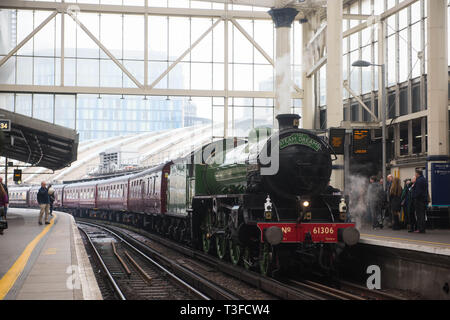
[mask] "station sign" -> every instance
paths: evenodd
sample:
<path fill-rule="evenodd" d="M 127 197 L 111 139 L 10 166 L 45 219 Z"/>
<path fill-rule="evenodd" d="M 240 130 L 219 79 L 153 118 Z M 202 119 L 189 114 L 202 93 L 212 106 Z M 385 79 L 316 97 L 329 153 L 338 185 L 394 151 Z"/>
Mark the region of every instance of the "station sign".
<path fill-rule="evenodd" d="M 344 129 L 331 128 L 330 131 L 329 138 L 329 142 L 333 149 L 337 155 L 344 155 L 345 151 L 345 140 L 346 130 Z"/>
<path fill-rule="evenodd" d="M 0 131 L 8 132 L 11 131 L 11 120 L 9 120 L 1 119 L 0 122 Z"/>
<path fill-rule="evenodd" d="M 370 130 L 366 129 L 354 129 L 353 132 L 353 153 L 356 155 L 367 155 L 369 152 L 369 146 L 371 138 L 370 135 Z"/>

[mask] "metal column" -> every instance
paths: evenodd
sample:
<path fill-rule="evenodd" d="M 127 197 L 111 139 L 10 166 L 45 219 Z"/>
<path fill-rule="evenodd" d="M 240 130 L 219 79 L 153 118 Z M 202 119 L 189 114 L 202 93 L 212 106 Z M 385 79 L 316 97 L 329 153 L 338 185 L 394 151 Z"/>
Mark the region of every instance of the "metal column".
<path fill-rule="evenodd" d="M 327 128 L 340 127 L 343 120 L 343 58 L 343 49 L 342 45 L 343 41 L 343 22 L 343 0 L 327 1 L 327 79 L 326 83 L 327 97 Z M 333 186 L 340 189 L 344 189 L 344 156 L 338 156 L 338 160 L 334 164 L 334 168 L 331 180 Z"/>
<path fill-rule="evenodd" d="M 276 28 L 276 59 L 275 63 L 276 81 L 276 89 L 275 110 L 274 115 L 275 117 L 280 114 L 286 114 L 290 113 L 292 104 L 291 99 L 292 86 L 291 63 L 291 44 L 290 34 L 292 23 L 299 12 L 294 8 L 286 8 L 276 9 L 274 8 L 269 11 Z M 277 127 L 277 122 L 274 120 L 274 126 Z"/>

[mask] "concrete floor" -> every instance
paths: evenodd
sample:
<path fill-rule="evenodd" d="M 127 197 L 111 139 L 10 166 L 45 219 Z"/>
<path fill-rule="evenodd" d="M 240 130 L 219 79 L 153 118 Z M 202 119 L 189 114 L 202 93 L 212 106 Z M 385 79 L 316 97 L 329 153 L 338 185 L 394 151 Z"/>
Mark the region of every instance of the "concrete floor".
<path fill-rule="evenodd" d="M 0 238 L 0 299 L 13 300 L 69 300 L 102 299 L 99 289 L 82 241 L 72 216 L 61 212 L 55 212 L 55 218 L 51 225 L 38 225 L 38 210 L 30 209 L 12 209 L 8 210 L 8 221 L 9 227 Z"/>
<path fill-rule="evenodd" d="M 450 230 L 427 230 L 425 234 L 413 233 L 408 233 L 407 230 L 401 230 L 395 231 L 386 227 L 382 230 L 375 230 L 366 228 L 361 230 L 361 243 L 384 246 L 401 249 L 405 249 L 430 253 L 450 256 Z"/>

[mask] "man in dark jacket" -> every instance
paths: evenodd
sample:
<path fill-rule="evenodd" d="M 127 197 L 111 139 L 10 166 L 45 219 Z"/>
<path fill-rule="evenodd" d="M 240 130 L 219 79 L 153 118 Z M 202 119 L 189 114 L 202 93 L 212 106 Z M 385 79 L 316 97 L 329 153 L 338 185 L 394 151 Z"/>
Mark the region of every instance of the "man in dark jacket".
<path fill-rule="evenodd" d="M 414 200 L 412 197 L 414 190 L 416 181 L 416 177 L 414 176 L 411 181 L 411 184 L 409 188 L 409 193 L 410 203 L 409 214 L 410 212 L 409 219 L 410 229 L 407 231 L 410 233 L 415 232 L 417 229 L 417 222 L 415 208 Z"/>
<path fill-rule="evenodd" d="M 417 219 L 417 226 L 418 230 L 414 232 L 425 233 L 426 223 L 425 219 L 426 207 L 428 200 L 428 188 L 426 179 L 423 176 L 423 172 L 420 170 L 416 170 L 415 177 L 416 177 L 416 181 L 412 192 L 412 196 L 416 213 Z"/>
<path fill-rule="evenodd" d="M 50 202 L 48 193 L 48 189 L 46 188 L 46 184 L 45 182 L 41 182 L 41 187 L 38 191 L 37 196 L 37 200 L 40 207 L 39 221 L 39 225 L 42 225 L 42 218 L 45 211 L 45 224 L 49 224 L 48 220 L 49 210 L 49 204 Z"/>

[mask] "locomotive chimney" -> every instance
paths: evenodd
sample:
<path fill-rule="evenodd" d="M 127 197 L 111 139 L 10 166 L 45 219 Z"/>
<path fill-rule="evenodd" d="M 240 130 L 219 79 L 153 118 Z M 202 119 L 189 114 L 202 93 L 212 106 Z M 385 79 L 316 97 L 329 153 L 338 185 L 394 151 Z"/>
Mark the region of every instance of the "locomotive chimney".
<path fill-rule="evenodd" d="M 278 121 L 279 126 L 279 130 L 294 129 L 298 129 L 301 117 L 297 114 L 281 114 L 275 117 Z"/>

